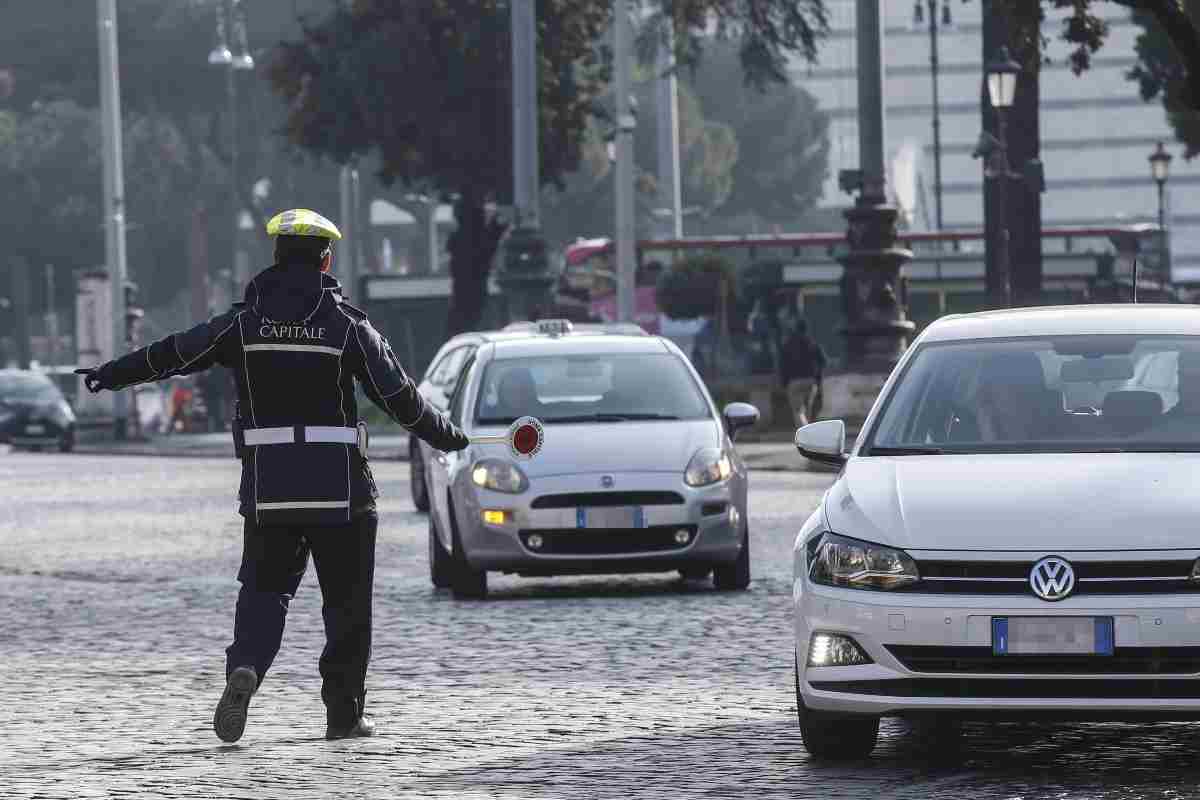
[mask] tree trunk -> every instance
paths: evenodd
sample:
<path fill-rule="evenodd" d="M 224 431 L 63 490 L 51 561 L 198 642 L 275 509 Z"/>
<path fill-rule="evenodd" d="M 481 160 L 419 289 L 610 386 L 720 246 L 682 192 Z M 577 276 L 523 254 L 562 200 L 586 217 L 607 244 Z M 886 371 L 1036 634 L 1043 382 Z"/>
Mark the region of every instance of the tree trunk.
<path fill-rule="evenodd" d="M 20 369 L 29 369 L 32 358 L 31 323 L 32 310 L 31 305 L 30 269 L 28 261 L 22 255 L 10 255 L 9 260 L 12 282 L 11 295 L 14 325 L 13 329 L 16 360 Z"/>
<path fill-rule="evenodd" d="M 451 294 L 447 325 L 447 338 L 466 331 L 476 330 L 481 326 L 487 294 L 487 288 L 492 262 L 505 227 L 495 220 L 487 220 L 482 193 L 473 188 L 462 191 L 454 206 L 457 229 L 450 237 L 446 247 L 450 255 Z"/>
<path fill-rule="evenodd" d="M 208 318 L 208 297 L 209 291 L 208 226 L 207 211 L 202 201 L 198 199 L 192 210 L 188 250 L 189 268 L 190 309 L 193 325 Z"/>
<path fill-rule="evenodd" d="M 986 281 L 990 299 L 1001 295 L 997 242 L 1004 225 L 1009 231 L 1009 278 L 1014 306 L 1040 304 L 1043 283 L 1041 196 L 1038 190 L 1021 179 L 998 177 L 984 180 L 984 205 L 986 253 Z M 1012 106 L 1007 112 L 1006 138 L 1009 169 L 1021 175 L 1027 162 L 1040 157 L 1039 113 L 1039 74 L 1031 65 L 1037 65 L 1040 53 L 1013 51 L 1012 41 L 1019 38 L 1010 35 L 1011 18 L 996 0 L 991 0 L 984 5 L 983 58 L 985 65 L 994 59 L 1001 46 L 1008 46 L 1015 60 L 1022 64 Z M 981 88 L 981 111 L 984 131 L 998 136 L 997 112 L 991 104 L 984 75 Z M 1001 180 L 1007 181 L 1002 194 L 998 184 Z M 1000 196 L 1006 198 L 1001 209 Z"/>

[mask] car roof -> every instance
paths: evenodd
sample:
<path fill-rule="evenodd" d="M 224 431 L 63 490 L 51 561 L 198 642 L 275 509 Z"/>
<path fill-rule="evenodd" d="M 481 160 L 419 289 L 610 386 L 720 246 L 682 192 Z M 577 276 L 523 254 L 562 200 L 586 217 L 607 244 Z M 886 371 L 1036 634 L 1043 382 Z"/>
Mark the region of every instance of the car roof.
<path fill-rule="evenodd" d="M 16 377 L 20 376 L 27 377 L 43 378 L 48 381 L 53 382 L 47 374 L 37 370 L 26 370 L 10 368 L 0 369 L 0 377 Z"/>
<path fill-rule="evenodd" d="M 1179 304 L 1136 304 L 1129 303 L 1042 307 L 998 310 L 945 316 L 930 324 L 921 336 L 923 342 L 955 341 L 972 339 L 1077 335 L 1125 334 L 1160 335 L 1200 335 L 1200 314 L 1195 306 Z"/>
<path fill-rule="evenodd" d="M 598 333 L 573 333 L 565 336 L 530 335 L 520 338 L 494 342 L 493 358 L 502 359 L 541 356 L 622 353 L 665 353 L 669 352 L 660 336 L 635 336 Z"/>

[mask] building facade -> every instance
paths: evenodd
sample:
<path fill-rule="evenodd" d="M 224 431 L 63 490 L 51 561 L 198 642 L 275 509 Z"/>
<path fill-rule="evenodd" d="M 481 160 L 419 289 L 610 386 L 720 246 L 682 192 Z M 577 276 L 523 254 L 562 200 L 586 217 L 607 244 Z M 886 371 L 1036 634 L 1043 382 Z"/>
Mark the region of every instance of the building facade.
<path fill-rule="evenodd" d="M 1086 73 L 1074 76 L 1067 59 L 1070 47 L 1059 39 L 1064 13 L 1048 7 L 1044 33 L 1050 39 L 1040 82 L 1041 155 L 1047 188 L 1042 198 L 1043 227 L 1102 226 L 1157 222 L 1158 198 L 1148 159 L 1159 140 L 1175 155 L 1166 187 L 1166 222 L 1170 235 L 1173 281 L 1200 284 L 1200 169 L 1184 161 L 1159 101 L 1142 101 L 1137 84 L 1124 76 L 1136 63 L 1134 44 L 1141 29 L 1121 6 L 1101 3 L 1094 6 L 1110 27 L 1110 36 Z M 889 0 L 883 4 L 885 31 L 885 138 L 890 169 L 889 184 L 911 230 L 936 230 L 931 54 L 927 0 L 920 0 L 924 19 L 917 23 L 912 2 Z M 972 157 L 982 126 L 980 104 L 983 77 L 981 0 L 949 3 L 951 25 L 942 25 L 942 3 L 938 7 L 938 72 L 944 231 L 978 229 L 983 227 L 983 178 L 981 161 Z M 814 95 L 832 118 L 830 164 L 822 205 L 842 208 L 853 200 L 837 188 L 838 170 L 858 168 L 855 0 L 827 0 L 833 32 L 821 46 L 818 65 L 796 64 L 793 79 Z"/>

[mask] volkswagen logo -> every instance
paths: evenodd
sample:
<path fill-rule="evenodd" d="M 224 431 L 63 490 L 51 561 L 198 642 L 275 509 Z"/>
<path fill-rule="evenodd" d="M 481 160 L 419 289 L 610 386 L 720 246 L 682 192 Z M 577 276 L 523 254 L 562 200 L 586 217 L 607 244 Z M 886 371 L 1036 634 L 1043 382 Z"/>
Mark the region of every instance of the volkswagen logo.
<path fill-rule="evenodd" d="M 613 476 L 609 475 L 603 475 L 601 478 L 601 486 L 604 488 L 612 488 L 614 484 L 614 480 Z"/>
<path fill-rule="evenodd" d="M 1066 598 L 1073 590 L 1075 583 L 1075 574 L 1073 568 L 1065 559 L 1055 556 L 1050 556 L 1036 562 L 1030 572 L 1029 581 L 1034 594 L 1045 601 L 1057 601 Z"/>

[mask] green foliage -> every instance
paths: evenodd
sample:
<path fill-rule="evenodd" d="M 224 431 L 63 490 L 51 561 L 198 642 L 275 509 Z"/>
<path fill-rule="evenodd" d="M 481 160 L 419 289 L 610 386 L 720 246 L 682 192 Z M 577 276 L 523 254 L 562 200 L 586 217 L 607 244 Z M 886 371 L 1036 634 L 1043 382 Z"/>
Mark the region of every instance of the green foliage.
<path fill-rule="evenodd" d="M 717 44 L 693 75 L 685 74 L 695 91 L 706 118 L 733 131 L 739 145 L 737 158 L 729 177 L 731 194 L 720 208 L 721 216 L 755 215 L 766 223 L 794 229 L 802 217 L 817 205 L 820 199 L 828 169 L 829 139 L 829 116 L 819 109 L 816 99 L 801 87 L 789 84 L 765 87 L 761 90 L 743 90 L 738 84 L 736 51 L 732 46 Z"/>
<path fill-rule="evenodd" d="M 656 296 L 659 309 L 671 319 L 692 319 L 712 316 L 720 311 L 720 299 L 723 291 L 727 310 L 732 304 L 736 285 L 736 270 L 732 263 L 716 254 L 699 254 L 678 261 L 660 276 L 657 287 Z"/>
<path fill-rule="evenodd" d="M 1160 96 L 1177 137 L 1186 147 L 1188 159 L 1200 152 L 1200 4 L 1195 0 L 1103 0 L 1130 9 L 1136 22 L 1144 28 L 1135 47 L 1139 62 L 1127 75 L 1138 83 L 1144 99 L 1150 100 Z M 1042 32 L 1046 6 L 1071 9 L 1061 30 L 1060 38 L 1074 46 L 1068 58 L 1076 75 L 1090 68 L 1092 55 L 1104 44 L 1110 27 L 1094 12 L 1102 0 L 1044 0 L 1040 2 L 991 3 L 992 7 L 999 10 L 1008 25 L 1015 55 L 1029 68 L 1034 68 L 1048 40 Z"/>
<path fill-rule="evenodd" d="M 1129 77 L 1138 82 L 1143 100 L 1160 99 L 1167 112 L 1167 117 L 1178 141 L 1185 145 L 1185 157 L 1191 159 L 1200 153 L 1200 113 L 1189 107 L 1190 77 L 1187 65 L 1179 56 L 1175 45 L 1163 26 L 1154 16 L 1145 12 L 1135 12 L 1133 19 L 1143 28 L 1135 44 L 1139 62 L 1129 73 Z M 1182 6 L 1193 26 L 1200 24 L 1200 0 L 1183 0 Z"/>

